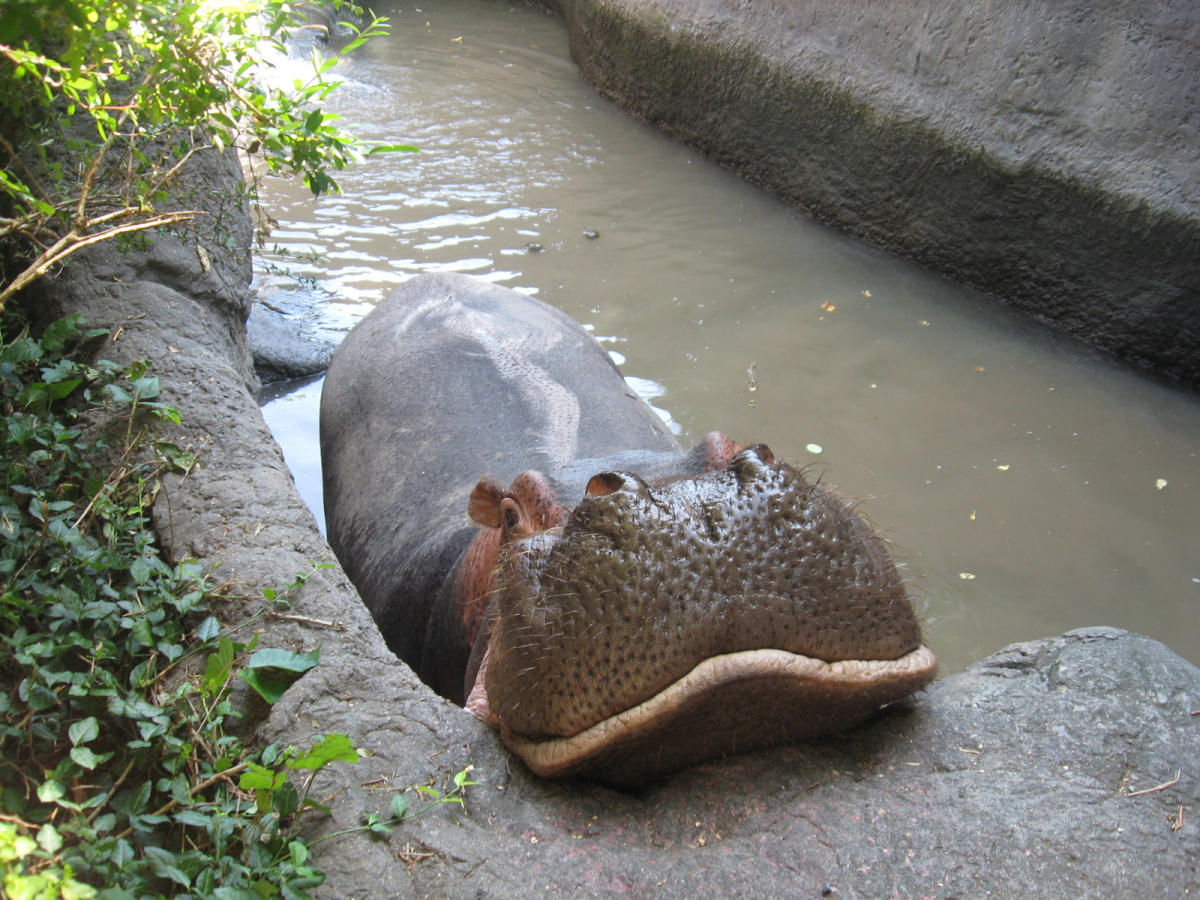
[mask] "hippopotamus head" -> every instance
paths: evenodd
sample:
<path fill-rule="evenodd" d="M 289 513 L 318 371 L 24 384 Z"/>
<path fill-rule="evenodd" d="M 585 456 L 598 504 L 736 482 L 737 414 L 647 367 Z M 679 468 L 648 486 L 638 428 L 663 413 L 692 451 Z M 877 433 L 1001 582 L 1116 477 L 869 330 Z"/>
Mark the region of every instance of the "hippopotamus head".
<path fill-rule="evenodd" d="M 498 726 L 507 745 L 541 776 L 580 774 L 632 785 L 693 762 L 819 735 L 852 726 L 931 680 L 936 667 L 890 553 L 860 512 L 759 445 L 737 452 L 719 471 L 649 482 L 630 472 L 604 471 L 594 475 L 573 511 L 559 504 L 546 476 L 526 471 L 506 487 L 482 481 L 471 497 L 471 515 L 494 543 L 495 563 L 486 612 L 467 675 L 468 709 Z"/>

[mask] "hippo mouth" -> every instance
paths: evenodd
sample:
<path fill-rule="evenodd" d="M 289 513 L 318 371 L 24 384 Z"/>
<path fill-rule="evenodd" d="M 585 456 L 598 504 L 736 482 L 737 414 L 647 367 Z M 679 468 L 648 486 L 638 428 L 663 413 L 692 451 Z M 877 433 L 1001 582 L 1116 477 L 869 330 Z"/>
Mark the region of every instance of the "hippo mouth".
<path fill-rule="evenodd" d="M 693 762 L 811 738 L 852 727 L 929 682 L 937 669 L 933 654 L 921 644 L 919 624 L 890 554 L 861 514 L 759 445 L 740 452 L 719 472 L 652 485 L 629 473 L 605 472 L 591 478 L 585 496 L 562 526 L 502 546 L 486 626 L 486 650 L 466 703 L 469 710 L 499 726 L 505 743 L 537 774 L 549 777 L 580 774 L 631 786 Z"/>

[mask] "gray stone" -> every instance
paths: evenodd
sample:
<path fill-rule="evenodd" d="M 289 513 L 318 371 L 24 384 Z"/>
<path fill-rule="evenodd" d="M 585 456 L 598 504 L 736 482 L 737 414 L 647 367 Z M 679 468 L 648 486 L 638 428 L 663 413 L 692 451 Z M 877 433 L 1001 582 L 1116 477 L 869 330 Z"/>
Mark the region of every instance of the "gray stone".
<path fill-rule="evenodd" d="M 1200 671 L 1148 637 L 1098 627 L 1008 648 L 856 730 L 837 738 L 699 766 L 634 795 L 582 783 L 550 783 L 535 779 L 506 757 L 491 731 L 415 686 L 406 672 L 346 658 L 319 667 L 276 705 L 264 736 L 285 741 L 332 731 L 351 734 L 372 756 L 320 778 L 315 792 L 333 806 L 333 819 L 314 822 L 315 835 L 355 825 L 370 813 L 385 815 L 392 791 L 436 772 L 436 787 L 445 791 L 451 773 L 470 763 L 479 786 L 470 788 L 464 808 L 438 807 L 408 819 L 385 844 L 348 836 L 319 855 L 330 877 L 323 896 L 597 896 L 624 891 L 634 896 L 967 897 L 1183 897 L 1200 889 L 1200 754 Z"/>
<path fill-rule="evenodd" d="M 542 0 L 565 17 L 573 54 L 587 79 L 624 107 L 828 223 L 1000 298 L 1129 361 L 1200 385 L 1200 6 L 1191 0 L 1124 0 L 1103 4 L 1023 0 L 1002 4 L 906 0 L 884 4 L 832 3 L 822 0 Z"/>
<path fill-rule="evenodd" d="M 260 288 L 251 307 L 246 326 L 247 338 L 254 363 L 255 372 L 262 383 L 267 384 L 318 374 L 327 368 L 337 342 L 320 328 L 320 306 L 327 299 L 309 291 Z"/>

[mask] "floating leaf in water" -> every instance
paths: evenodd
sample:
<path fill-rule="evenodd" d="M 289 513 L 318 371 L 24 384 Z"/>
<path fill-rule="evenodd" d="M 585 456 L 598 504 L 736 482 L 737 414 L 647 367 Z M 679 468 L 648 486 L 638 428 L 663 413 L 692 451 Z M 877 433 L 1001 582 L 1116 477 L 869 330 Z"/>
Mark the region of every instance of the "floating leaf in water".
<path fill-rule="evenodd" d="M 1010 467 L 1008 464 L 998 464 L 996 468 L 1000 472 L 1008 471 Z"/>
<path fill-rule="evenodd" d="M 970 581 L 968 580 L 973 580 L 977 577 L 975 574 L 968 572 L 960 572 L 959 575 L 960 579 Z"/>
<path fill-rule="evenodd" d="M 1168 481 L 1166 479 L 1159 477 L 1161 478 L 1156 479 L 1155 485 L 1157 490 L 1162 490 L 1168 485 Z"/>
<path fill-rule="evenodd" d="M 823 452 L 823 448 L 821 445 L 814 443 L 810 443 L 806 445 L 806 450 L 814 455 L 819 454 Z"/>

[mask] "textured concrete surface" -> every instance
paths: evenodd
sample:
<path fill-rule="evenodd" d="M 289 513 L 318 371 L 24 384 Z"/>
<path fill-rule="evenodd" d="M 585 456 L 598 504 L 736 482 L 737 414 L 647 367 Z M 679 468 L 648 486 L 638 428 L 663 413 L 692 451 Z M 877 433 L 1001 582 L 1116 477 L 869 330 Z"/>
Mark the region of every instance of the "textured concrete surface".
<path fill-rule="evenodd" d="M 1006 4 L 909 0 L 888 4 L 818 0 L 543 0 L 568 23 L 572 51 L 585 77 L 616 102 L 816 217 L 997 297 L 1126 360 L 1196 385 L 1200 383 L 1200 8 L 1191 0 L 1124 1 L 1102 4 L 1018 0 Z"/>

